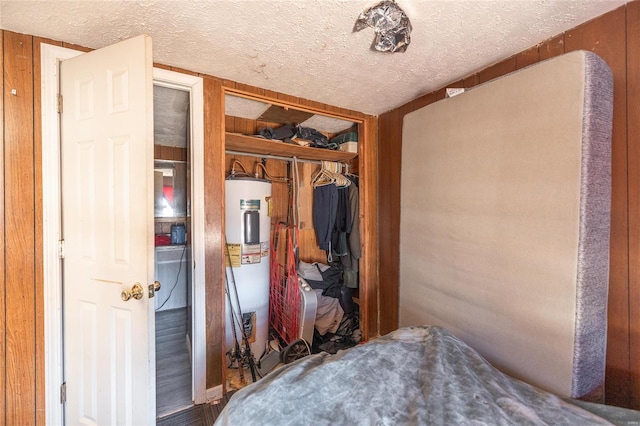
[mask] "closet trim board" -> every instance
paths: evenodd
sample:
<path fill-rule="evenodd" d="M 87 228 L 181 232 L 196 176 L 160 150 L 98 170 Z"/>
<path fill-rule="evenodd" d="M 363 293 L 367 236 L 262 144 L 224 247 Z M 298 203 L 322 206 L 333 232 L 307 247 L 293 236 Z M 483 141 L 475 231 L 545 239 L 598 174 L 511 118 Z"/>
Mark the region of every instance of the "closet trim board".
<path fill-rule="evenodd" d="M 640 57 L 637 53 L 640 49 L 640 2 L 632 2 L 627 5 L 627 113 L 628 160 L 629 210 L 629 258 L 633 259 L 629 264 L 629 295 L 636 295 L 640 293 L 640 218 L 638 213 L 640 209 L 640 124 L 636 118 L 640 115 Z M 640 408 L 640 320 L 630 320 L 630 374 L 631 388 L 630 395 L 631 401 L 635 401 L 635 409 Z M 637 297 L 629 297 L 629 318 L 640 318 L 640 302 Z"/>
<path fill-rule="evenodd" d="M 41 90 L 34 90 L 34 140 L 35 188 L 36 198 L 35 211 L 35 251 L 36 255 L 35 274 L 36 295 L 44 294 L 44 268 L 43 249 L 44 245 L 43 224 L 43 168 L 36 166 L 43 164 L 42 151 L 43 147 L 42 140 L 42 95 Z M 36 424 L 46 424 L 46 410 L 45 353 L 44 347 L 45 337 L 45 316 L 44 297 L 36 297 Z M 38 37 L 33 37 L 34 82 L 32 87 L 37 88 L 42 87 L 41 76 L 41 44 L 45 43 L 57 46 L 62 46 L 61 42 Z"/>
<path fill-rule="evenodd" d="M 378 120 L 379 132 L 377 175 L 379 187 L 378 199 L 379 207 L 379 222 L 383 224 L 378 230 L 379 244 L 384 247 L 379 259 L 380 327 L 380 334 L 386 334 L 398 328 L 399 310 L 399 267 L 400 263 L 399 248 L 400 218 L 400 194 L 401 184 L 400 180 L 402 145 L 402 122 L 405 112 L 400 109 L 396 109 L 381 115 Z M 428 96 L 428 101 L 423 97 L 419 98 L 411 103 L 417 109 L 423 106 L 436 101 L 435 92 Z"/>
<path fill-rule="evenodd" d="M 206 388 L 210 389 L 221 384 L 225 387 L 226 368 L 224 346 L 224 267 L 223 233 L 225 220 L 224 215 L 224 173 L 225 169 L 224 136 L 224 93 L 221 82 L 217 79 L 204 76 L 203 80 L 204 88 L 204 119 L 205 127 L 204 150 L 205 154 L 204 163 L 204 181 L 208 183 L 205 187 L 205 257 L 210 260 L 205 264 L 206 300 L 206 357 L 207 361 L 206 376 Z"/>
<path fill-rule="evenodd" d="M 2 153 L 2 159 L 0 162 L 0 182 L 2 185 L 0 199 L 0 242 L 0 253 L 5 261 L 0 262 L 0 370 L 6 372 L 6 354 L 5 350 L 6 344 L 6 284 L 5 280 L 6 268 L 6 259 L 5 208 L 4 201 L 7 192 L 4 183 L 5 167 L 4 160 L 5 142 L 4 125 L 5 121 L 4 108 L 4 31 L 0 31 L 0 94 L 0 118 L 0 130 Z M 2 373 L 0 376 L 0 419 L 6 419 L 6 400 L 5 396 L 6 392 L 6 374 Z"/>
<path fill-rule="evenodd" d="M 367 116 L 363 125 L 359 126 L 359 139 L 366 141 L 366 143 L 359 144 L 360 161 L 358 162 L 361 182 L 365 182 L 364 186 L 360 185 L 359 197 L 361 246 L 363 255 L 361 261 L 359 284 L 359 295 L 363 302 L 366 309 L 361 310 L 361 327 L 365 341 L 379 335 L 379 282 L 378 278 L 379 256 L 379 248 L 378 239 L 379 231 L 377 206 L 378 202 L 378 176 L 375 172 L 378 160 L 377 117 Z"/>

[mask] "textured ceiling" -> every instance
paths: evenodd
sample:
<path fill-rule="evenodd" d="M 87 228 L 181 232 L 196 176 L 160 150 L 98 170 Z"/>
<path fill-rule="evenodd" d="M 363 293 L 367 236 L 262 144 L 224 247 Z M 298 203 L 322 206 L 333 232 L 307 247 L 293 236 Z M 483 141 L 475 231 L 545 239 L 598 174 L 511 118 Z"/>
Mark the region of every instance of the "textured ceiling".
<path fill-rule="evenodd" d="M 623 4 L 626 0 L 592 0 L 570 1 L 548 0 L 484 0 L 466 1 L 396 0 L 413 22 L 412 43 L 405 53 L 382 53 L 369 50 L 374 36 L 371 28 L 352 34 L 353 23 L 363 10 L 375 4 L 377 0 L 256 0 L 88 1 L 0 1 L 0 28 L 98 48 L 143 33 L 152 35 L 155 61 L 341 107 L 377 115 L 396 107 L 602 14 Z"/>

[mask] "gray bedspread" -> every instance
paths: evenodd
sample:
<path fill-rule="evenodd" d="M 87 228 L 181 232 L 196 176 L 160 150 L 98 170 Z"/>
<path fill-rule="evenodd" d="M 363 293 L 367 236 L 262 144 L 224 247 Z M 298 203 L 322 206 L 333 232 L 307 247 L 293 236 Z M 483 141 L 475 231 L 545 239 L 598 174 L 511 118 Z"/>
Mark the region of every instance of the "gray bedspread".
<path fill-rule="evenodd" d="M 373 341 L 333 355 L 324 353 L 310 356 L 276 370 L 263 379 L 237 392 L 231 399 L 217 420 L 215 425 L 334 425 L 338 424 L 395 425 L 461 425 L 542 424 L 587 425 L 610 424 L 606 420 L 548 393 L 503 374 L 493 367 L 474 350 L 441 327 L 426 326 L 403 328 Z"/>

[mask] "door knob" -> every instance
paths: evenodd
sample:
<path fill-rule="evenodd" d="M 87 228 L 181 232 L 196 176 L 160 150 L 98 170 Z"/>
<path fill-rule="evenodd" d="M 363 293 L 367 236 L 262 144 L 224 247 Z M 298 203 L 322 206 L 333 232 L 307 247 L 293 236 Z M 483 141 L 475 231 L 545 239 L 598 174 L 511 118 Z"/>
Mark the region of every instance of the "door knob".
<path fill-rule="evenodd" d="M 155 292 L 159 291 L 161 287 L 161 283 L 158 281 L 154 281 L 154 283 L 149 285 L 149 298 L 153 298 L 155 296 Z"/>
<path fill-rule="evenodd" d="M 131 290 L 126 290 L 122 291 L 121 296 L 122 300 L 126 302 L 127 301 L 131 299 L 132 296 L 135 300 L 140 300 L 143 296 L 143 288 L 139 283 L 135 283 L 132 287 Z"/>

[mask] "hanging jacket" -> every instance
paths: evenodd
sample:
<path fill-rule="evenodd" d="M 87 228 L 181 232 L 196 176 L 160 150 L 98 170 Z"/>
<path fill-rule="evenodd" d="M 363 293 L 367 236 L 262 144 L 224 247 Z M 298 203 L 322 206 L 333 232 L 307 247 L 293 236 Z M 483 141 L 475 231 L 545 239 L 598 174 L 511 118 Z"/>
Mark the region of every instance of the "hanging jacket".
<path fill-rule="evenodd" d="M 322 250 L 331 251 L 331 246 L 332 234 L 335 224 L 338 205 L 338 191 L 335 184 L 329 184 L 320 186 L 314 188 L 313 213 L 313 221 L 318 245 Z"/>

